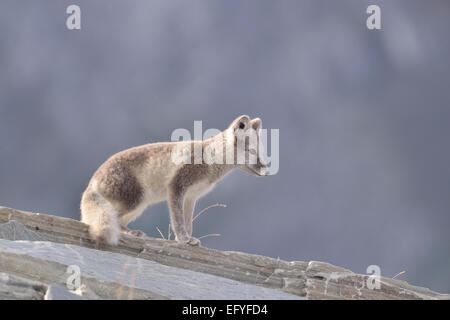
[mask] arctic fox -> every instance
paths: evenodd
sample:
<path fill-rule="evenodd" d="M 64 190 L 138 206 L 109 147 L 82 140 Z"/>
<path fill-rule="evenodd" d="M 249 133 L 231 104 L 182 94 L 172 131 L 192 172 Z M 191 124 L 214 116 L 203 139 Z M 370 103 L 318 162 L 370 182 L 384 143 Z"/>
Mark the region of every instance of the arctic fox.
<path fill-rule="evenodd" d="M 200 141 L 185 141 L 153 143 L 127 149 L 112 156 L 95 172 L 82 196 L 81 203 L 81 221 L 89 225 L 90 236 L 98 242 L 113 245 L 118 245 L 121 231 L 138 236 L 144 236 L 144 232 L 137 230 L 129 230 L 126 226 L 142 214 L 147 207 L 158 202 L 167 201 L 170 213 L 171 225 L 177 242 L 193 245 L 200 245 L 200 240 L 192 236 L 192 216 L 197 199 L 212 189 L 217 182 L 234 169 L 238 168 L 257 176 L 268 176 L 268 169 L 262 158 L 262 151 L 260 147 L 260 136 L 261 122 L 259 118 L 252 119 L 244 115 L 235 119 L 226 130 L 206 140 Z"/>

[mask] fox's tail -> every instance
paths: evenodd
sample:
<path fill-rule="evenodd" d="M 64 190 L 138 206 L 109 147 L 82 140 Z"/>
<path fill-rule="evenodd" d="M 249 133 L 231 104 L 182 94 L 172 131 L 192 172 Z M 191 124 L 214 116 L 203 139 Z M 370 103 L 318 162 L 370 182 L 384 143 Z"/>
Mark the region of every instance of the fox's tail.
<path fill-rule="evenodd" d="M 115 210 L 111 203 L 97 192 L 87 189 L 82 197 L 81 206 L 81 221 L 89 225 L 89 232 L 92 238 L 96 240 L 97 242 L 112 245 L 117 245 L 120 237 L 120 228 L 118 214 L 117 210 Z"/>

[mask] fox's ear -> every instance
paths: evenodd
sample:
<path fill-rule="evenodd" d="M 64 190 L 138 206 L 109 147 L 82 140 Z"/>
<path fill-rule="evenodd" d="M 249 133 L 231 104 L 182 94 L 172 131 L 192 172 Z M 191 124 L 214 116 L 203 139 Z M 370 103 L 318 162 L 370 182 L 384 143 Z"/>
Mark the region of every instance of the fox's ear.
<path fill-rule="evenodd" d="M 249 116 L 245 115 L 242 115 L 234 120 L 231 124 L 230 126 L 233 130 L 234 133 L 236 133 L 240 131 L 245 131 L 249 129 L 251 124 Z"/>
<path fill-rule="evenodd" d="M 258 133 L 261 128 L 262 122 L 260 118 L 256 118 L 251 120 L 251 125 L 252 129 L 254 129 Z"/>

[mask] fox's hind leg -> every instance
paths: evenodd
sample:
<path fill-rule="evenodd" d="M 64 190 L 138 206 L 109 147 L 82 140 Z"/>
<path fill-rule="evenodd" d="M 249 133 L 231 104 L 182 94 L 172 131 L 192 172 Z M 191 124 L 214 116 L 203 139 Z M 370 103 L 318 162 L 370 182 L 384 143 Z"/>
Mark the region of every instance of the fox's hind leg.
<path fill-rule="evenodd" d="M 138 206 L 137 208 L 127 213 L 121 215 L 120 218 L 120 231 L 137 237 L 143 237 L 147 235 L 142 231 L 140 230 L 132 230 L 127 227 L 128 224 L 138 218 L 143 212 L 145 208 L 144 206 Z"/>

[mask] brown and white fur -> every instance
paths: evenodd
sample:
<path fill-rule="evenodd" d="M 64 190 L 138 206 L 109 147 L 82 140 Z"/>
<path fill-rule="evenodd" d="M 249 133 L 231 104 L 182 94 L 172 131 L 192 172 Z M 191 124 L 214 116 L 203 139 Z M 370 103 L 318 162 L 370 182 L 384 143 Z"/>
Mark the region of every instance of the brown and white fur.
<path fill-rule="evenodd" d="M 251 119 L 246 115 L 236 118 L 227 129 L 209 139 L 202 141 L 187 141 L 154 143 L 131 148 L 115 154 L 102 164 L 94 174 L 82 196 L 81 203 L 81 221 L 89 225 L 90 234 L 98 242 L 117 246 L 122 231 L 138 236 L 145 235 L 139 230 L 129 230 L 126 226 L 142 214 L 147 207 L 158 202 L 167 201 L 170 212 L 171 225 L 178 242 L 194 245 L 200 245 L 200 240 L 192 236 L 192 217 L 196 201 L 200 197 L 212 189 L 216 183 L 232 170 L 238 168 L 258 176 L 267 175 L 267 167 L 260 157 L 261 150 L 254 150 L 244 142 L 246 159 L 244 164 L 238 164 L 236 160 L 238 142 L 242 139 L 242 133 L 249 129 L 254 129 L 257 133 L 259 148 L 259 134 L 261 126 L 260 118 Z M 175 148 L 191 147 L 195 145 L 203 150 L 210 145 L 220 143 L 234 151 L 234 160 L 231 164 L 207 163 L 195 164 L 196 162 L 178 164 L 172 160 L 171 155 Z M 256 163 L 248 161 L 248 153 L 254 154 L 258 154 Z"/>

